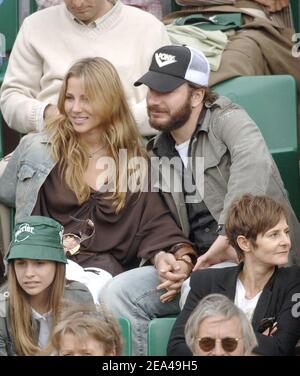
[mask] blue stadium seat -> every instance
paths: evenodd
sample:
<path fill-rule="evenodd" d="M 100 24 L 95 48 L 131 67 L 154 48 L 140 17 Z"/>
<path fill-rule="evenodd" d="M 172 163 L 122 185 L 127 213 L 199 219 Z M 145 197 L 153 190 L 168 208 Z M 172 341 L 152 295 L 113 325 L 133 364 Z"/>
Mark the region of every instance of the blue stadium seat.
<path fill-rule="evenodd" d="M 121 333 L 123 340 L 123 356 L 131 356 L 132 354 L 132 343 L 131 328 L 131 324 L 129 320 L 127 318 L 123 317 L 119 317 L 118 320 L 121 329 Z"/>
<path fill-rule="evenodd" d="M 167 355 L 167 346 L 170 334 L 174 324 L 176 320 L 176 317 L 165 317 L 161 318 L 157 318 L 150 321 L 148 328 L 148 356 L 163 356 Z"/>
<path fill-rule="evenodd" d="M 3 131 L 3 127 L 4 121 L 0 110 L 0 159 L 3 158 L 4 154 L 4 148 Z M 5 61 L 0 67 L 0 89 L 1 87 L 6 69 L 7 63 L 7 61 Z M 1 10 L 1 5 L 0 8 Z"/>
<path fill-rule="evenodd" d="M 294 23 L 295 31 L 298 33 L 300 33 L 300 4 L 299 0 L 290 0 L 292 12 L 293 19 Z M 299 41 L 300 39 L 300 35 L 298 39 Z"/>
<path fill-rule="evenodd" d="M 275 75 L 273 76 L 247 76 L 230 79 L 214 86 L 213 89 L 220 94 L 228 97 L 234 102 L 244 107 L 253 120 L 254 120 L 260 129 L 265 139 L 271 153 L 277 165 L 289 195 L 289 199 L 299 220 L 300 217 L 300 188 L 299 165 L 298 131 L 297 126 L 297 108 L 296 85 L 294 77 L 286 75 Z"/>
<path fill-rule="evenodd" d="M 0 32 L 5 35 L 6 39 L 6 50 L 9 51 L 11 50 L 17 34 L 19 27 L 19 0 L 4 0 L 0 5 Z"/>

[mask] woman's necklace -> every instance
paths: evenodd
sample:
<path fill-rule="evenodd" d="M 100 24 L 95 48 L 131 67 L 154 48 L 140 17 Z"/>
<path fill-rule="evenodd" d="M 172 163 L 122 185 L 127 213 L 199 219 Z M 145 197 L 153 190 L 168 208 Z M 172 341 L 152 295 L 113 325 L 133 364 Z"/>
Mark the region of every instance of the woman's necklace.
<path fill-rule="evenodd" d="M 105 147 L 103 146 L 101 147 L 95 151 L 91 153 L 92 152 L 88 152 L 88 159 L 93 159 L 95 154 L 97 153 Z"/>

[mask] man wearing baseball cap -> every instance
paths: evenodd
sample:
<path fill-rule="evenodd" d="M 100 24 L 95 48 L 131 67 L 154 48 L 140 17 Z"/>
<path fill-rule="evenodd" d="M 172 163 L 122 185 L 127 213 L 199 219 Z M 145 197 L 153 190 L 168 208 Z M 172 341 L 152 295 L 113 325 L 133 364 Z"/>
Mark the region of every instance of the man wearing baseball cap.
<path fill-rule="evenodd" d="M 285 203 L 289 211 L 293 249 L 290 262 L 296 262 L 295 250 L 300 249 L 300 243 L 296 236 L 299 231 L 299 224 L 287 197 L 280 175 L 259 129 L 243 108 L 233 103 L 227 97 L 220 97 L 208 87 L 210 71 L 209 64 L 203 53 L 187 46 L 169 45 L 159 49 L 154 53 L 149 71 L 135 82 L 136 87 L 143 84 L 148 86 L 147 107 L 150 125 L 161 132 L 148 143 L 148 151 L 161 162 L 153 163 L 151 167 L 159 165 L 160 173 L 159 188 L 177 223 L 195 245 L 199 256 L 192 270 L 227 262 L 221 266 L 228 266 L 238 262 L 237 255 L 226 239 L 223 227 L 228 209 L 232 201 L 247 193 L 256 194 L 265 194 Z M 118 295 L 118 288 L 110 289 L 108 299 L 109 308 L 119 315 L 129 316 L 133 306 L 138 306 L 131 318 L 139 330 L 137 334 L 142 344 L 142 328 L 147 327 L 147 320 L 161 315 L 159 305 L 151 301 L 149 291 L 156 288 L 155 281 L 145 278 L 133 291 L 127 287 L 126 274 L 117 279 L 122 293 Z M 176 290 L 182 282 L 180 272 L 183 263 L 193 263 L 187 254 L 184 260 L 179 260 L 163 270 L 158 270 L 161 282 L 157 289 Z M 166 315 L 166 304 L 170 307 L 168 314 L 175 314 L 179 312 L 178 296 L 172 301 L 164 302 L 164 315 Z M 157 256 L 156 265 L 165 259 L 165 266 L 173 256 L 161 251 Z M 189 288 L 188 281 L 184 283 Z"/>
<path fill-rule="evenodd" d="M 177 208 L 185 206 L 186 212 L 174 210 L 174 206 L 169 205 L 174 216 L 185 232 L 195 243 L 199 253 L 199 257 L 194 269 L 205 267 L 227 260 L 237 260 L 232 248 L 228 246 L 223 229 L 227 211 L 232 201 L 245 193 L 259 194 L 264 193 L 285 202 L 290 211 L 290 217 L 295 219 L 297 227 L 298 222 L 289 202 L 280 175 L 259 129 L 243 108 L 233 103 L 227 97 L 220 97 L 208 87 L 210 70 L 208 61 L 202 52 L 187 46 L 172 45 L 160 48 L 155 52 L 148 72 L 135 82 L 136 86 L 143 84 L 148 85 L 147 106 L 150 126 L 162 132 L 149 142 L 147 149 L 160 158 L 180 157 L 182 164 L 182 174 L 188 184 L 190 178 L 194 185 L 183 184 L 182 196 L 171 194 Z M 203 169 L 197 170 L 197 157 L 203 158 Z M 298 249 L 295 239 L 291 233 L 294 249 Z M 185 188 L 195 188 L 194 192 Z"/>

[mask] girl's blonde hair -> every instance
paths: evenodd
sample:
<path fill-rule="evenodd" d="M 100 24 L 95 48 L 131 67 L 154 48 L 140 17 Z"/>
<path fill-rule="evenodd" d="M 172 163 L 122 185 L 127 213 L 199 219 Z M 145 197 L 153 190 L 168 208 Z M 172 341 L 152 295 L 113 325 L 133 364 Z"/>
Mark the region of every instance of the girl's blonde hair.
<path fill-rule="evenodd" d="M 88 153 L 86 148 L 81 142 L 66 114 L 64 104 L 69 78 L 73 77 L 82 79 L 87 99 L 101 119 L 100 126 L 103 132 L 99 141 L 108 148 L 108 157 L 113 157 L 116 168 L 116 182 L 114 190 L 110 198 L 117 213 L 124 207 L 126 198 L 126 191 L 120 187 L 127 187 L 127 178 L 130 178 L 133 187 L 139 186 L 141 180 L 145 175 L 145 169 L 131 169 L 130 160 L 135 157 L 144 157 L 147 161 L 147 154 L 142 142 L 140 135 L 126 100 L 123 88 L 120 79 L 116 70 L 110 62 L 103 58 L 85 58 L 75 63 L 68 71 L 63 81 L 58 102 L 59 116 L 47 123 L 46 130 L 50 133 L 51 151 L 53 159 L 59 163 L 60 173 L 66 184 L 75 194 L 80 204 L 87 200 L 90 194 L 90 188 L 84 181 L 84 174 L 88 166 Z M 119 149 L 127 149 L 128 163 L 119 168 Z"/>
<path fill-rule="evenodd" d="M 9 316 L 11 333 L 12 339 L 18 355 L 37 355 L 41 350 L 38 345 L 38 338 L 32 315 L 31 307 L 26 293 L 18 283 L 14 266 L 14 261 L 8 262 L 8 290 L 10 293 L 8 310 L 9 308 Z M 50 286 L 49 301 L 49 312 L 51 309 L 53 321 L 53 328 L 57 321 L 60 302 L 63 296 L 65 283 L 65 264 L 56 262 L 56 269 L 54 279 Z"/>
<path fill-rule="evenodd" d="M 104 346 L 105 354 L 103 355 L 110 355 L 112 354 L 118 356 L 122 355 L 122 339 L 119 325 L 116 319 L 106 310 L 104 306 L 86 305 L 65 301 L 62 305 L 61 315 L 59 321 L 53 331 L 52 340 L 51 342 L 52 348 L 59 356 L 61 337 L 67 334 L 71 334 L 84 342 L 87 337 L 91 337 L 102 344 Z"/>

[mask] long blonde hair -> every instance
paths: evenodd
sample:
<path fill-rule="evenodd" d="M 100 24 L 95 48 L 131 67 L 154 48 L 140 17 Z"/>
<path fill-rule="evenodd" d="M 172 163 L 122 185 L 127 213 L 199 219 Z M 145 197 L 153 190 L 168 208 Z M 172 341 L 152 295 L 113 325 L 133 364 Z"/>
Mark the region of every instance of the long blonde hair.
<path fill-rule="evenodd" d="M 17 280 L 14 265 L 14 260 L 8 263 L 8 289 L 10 293 L 9 300 L 9 319 L 12 339 L 18 355 L 35 355 L 39 353 L 41 349 L 38 346 L 38 336 L 34 327 L 31 307 L 26 292 L 22 289 Z M 63 296 L 65 283 L 65 264 L 56 262 L 56 270 L 54 279 L 50 287 L 51 288 L 49 296 L 49 311 L 52 311 L 53 322 L 52 327 L 57 323 L 60 302 Z"/>
<path fill-rule="evenodd" d="M 121 170 L 118 169 L 119 163 L 118 155 L 120 149 L 127 149 L 128 162 L 135 157 L 142 157 L 147 159 L 147 154 L 142 142 L 140 135 L 126 100 L 123 88 L 120 79 L 116 70 L 110 62 L 103 58 L 85 58 L 75 63 L 68 71 L 63 81 L 58 102 L 59 116 L 46 125 L 46 130 L 50 132 L 51 150 L 53 159 L 59 163 L 60 173 L 66 184 L 75 194 L 80 205 L 87 200 L 90 194 L 90 187 L 84 182 L 84 174 L 88 166 L 88 154 L 86 148 L 81 142 L 65 112 L 64 105 L 68 82 L 71 77 L 82 78 L 85 90 L 85 94 L 102 120 L 100 125 L 103 132 L 101 139 L 102 144 L 107 146 L 108 156 L 113 158 L 116 167 L 116 182 L 121 182 L 121 185 L 116 184 L 113 194 L 109 197 L 113 202 L 116 212 L 120 211 L 125 205 L 126 193 L 121 191 L 120 186 L 124 187 L 125 178 L 129 177 L 138 186 L 142 175 L 132 170 L 129 164 Z"/>

